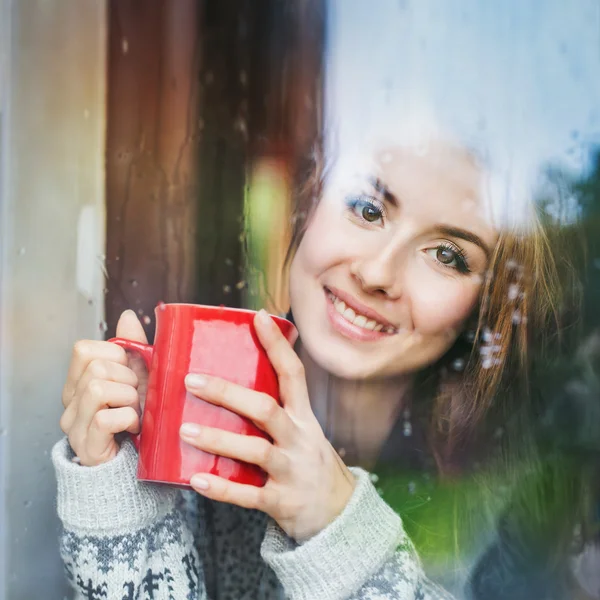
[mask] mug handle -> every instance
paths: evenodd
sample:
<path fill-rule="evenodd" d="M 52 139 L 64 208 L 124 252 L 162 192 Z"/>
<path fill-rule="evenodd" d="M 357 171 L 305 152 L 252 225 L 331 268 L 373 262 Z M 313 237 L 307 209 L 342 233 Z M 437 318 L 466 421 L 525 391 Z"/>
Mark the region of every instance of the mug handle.
<path fill-rule="evenodd" d="M 153 345 L 133 341 L 122 338 L 112 338 L 107 341 L 116 344 L 129 351 L 139 354 L 144 361 L 148 371 L 150 372 L 154 350 Z M 140 434 L 129 434 L 137 450 L 139 451 L 140 441 Z"/>

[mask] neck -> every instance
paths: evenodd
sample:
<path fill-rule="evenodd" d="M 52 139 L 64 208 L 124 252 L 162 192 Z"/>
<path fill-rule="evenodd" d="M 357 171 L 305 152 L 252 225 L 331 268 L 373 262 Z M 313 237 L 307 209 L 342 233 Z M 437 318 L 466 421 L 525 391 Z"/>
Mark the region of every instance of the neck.
<path fill-rule="evenodd" d="M 306 371 L 308 389 L 312 408 L 323 429 L 325 434 L 347 464 L 363 466 L 368 469 L 374 466 L 385 442 L 400 413 L 407 405 L 414 377 L 410 375 L 392 378 L 362 381 L 343 379 L 329 373 L 314 362 L 299 342 L 297 349 Z"/>

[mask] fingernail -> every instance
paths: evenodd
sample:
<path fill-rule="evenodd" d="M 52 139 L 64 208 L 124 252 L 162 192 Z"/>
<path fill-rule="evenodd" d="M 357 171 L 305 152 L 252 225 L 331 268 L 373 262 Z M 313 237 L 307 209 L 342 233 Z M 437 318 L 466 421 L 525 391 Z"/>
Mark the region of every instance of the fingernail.
<path fill-rule="evenodd" d="M 266 325 L 269 325 L 272 321 L 265 309 L 261 309 L 258 313 L 258 317 L 261 322 Z"/>
<path fill-rule="evenodd" d="M 190 482 L 193 488 L 203 490 L 207 490 L 209 487 L 209 483 L 205 479 L 198 475 L 193 475 L 190 481 Z"/>
<path fill-rule="evenodd" d="M 199 435 L 201 430 L 200 426 L 196 424 L 192 423 L 183 423 L 180 428 L 180 434 L 185 437 L 195 437 Z"/>
<path fill-rule="evenodd" d="M 202 375 L 194 374 L 188 374 L 185 378 L 185 382 L 186 386 L 193 388 L 201 388 L 205 386 L 207 382 L 207 378 Z"/>

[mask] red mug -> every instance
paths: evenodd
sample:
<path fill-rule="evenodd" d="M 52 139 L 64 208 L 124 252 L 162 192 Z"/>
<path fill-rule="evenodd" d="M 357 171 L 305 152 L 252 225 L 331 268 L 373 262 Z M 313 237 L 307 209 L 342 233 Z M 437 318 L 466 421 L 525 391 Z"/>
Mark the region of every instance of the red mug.
<path fill-rule="evenodd" d="M 108 340 L 128 350 L 139 353 L 144 360 L 149 372 L 148 386 L 142 419 L 141 434 L 133 437 L 139 452 L 137 476 L 139 480 L 189 487 L 191 476 L 198 472 L 218 475 L 234 482 L 263 486 L 267 475 L 258 466 L 198 450 L 180 439 L 179 430 L 182 423 L 189 422 L 242 434 L 270 438 L 249 420 L 227 409 L 209 403 L 188 392 L 183 381 L 188 373 L 200 373 L 219 377 L 257 391 L 267 393 L 279 402 L 279 390 L 277 376 L 255 333 L 253 320 L 256 313 L 250 310 L 187 304 L 161 304 L 155 309 L 156 321 L 155 344 L 150 345 L 119 338 Z M 285 319 L 271 316 L 286 338 L 291 341 L 295 330 L 294 325 Z"/>

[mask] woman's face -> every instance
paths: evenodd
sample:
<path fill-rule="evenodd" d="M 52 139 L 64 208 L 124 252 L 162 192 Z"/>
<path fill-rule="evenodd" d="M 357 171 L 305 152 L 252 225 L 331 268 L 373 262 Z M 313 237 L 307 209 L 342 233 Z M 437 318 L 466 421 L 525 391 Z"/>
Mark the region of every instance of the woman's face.
<path fill-rule="evenodd" d="M 314 212 L 291 266 L 290 281 L 291 305 L 304 347 L 315 361 L 332 374 L 349 379 L 381 378 L 414 373 L 435 362 L 451 347 L 476 307 L 489 258 L 498 236 L 486 217 L 480 193 L 481 172 L 466 153 L 439 144 L 424 155 L 402 148 L 387 149 L 376 156 L 372 172 L 352 183 L 330 185 Z"/>

